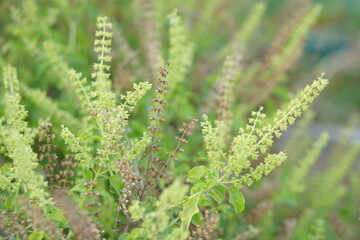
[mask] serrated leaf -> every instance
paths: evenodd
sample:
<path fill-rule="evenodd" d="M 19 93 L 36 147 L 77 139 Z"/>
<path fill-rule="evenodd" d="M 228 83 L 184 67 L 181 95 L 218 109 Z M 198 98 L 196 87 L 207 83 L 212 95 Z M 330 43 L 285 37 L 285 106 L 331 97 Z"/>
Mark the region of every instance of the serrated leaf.
<path fill-rule="evenodd" d="M 118 175 L 113 175 L 109 177 L 108 177 L 110 184 L 114 189 L 119 196 L 120 196 L 120 192 L 122 191 L 120 191 L 124 186 L 124 184 L 122 182 L 122 178 Z"/>
<path fill-rule="evenodd" d="M 225 199 L 226 193 L 227 188 L 225 186 L 218 184 L 219 185 L 215 185 L 213 188 L 215 192 L 219 195 L 222 201 Z"/>
<path fill-rule="evenodd" d="M 212 204 L 211 200 L 205 197 L 201 197 L 198 203 L 199 206 L 211 206 Z"/>
<path fill-rule="evenodd" d="M 222 200 L 220 196 L 215 192 L 209 192 L 209 195 L 219 204 L 221 204 Z"/>
<path fill-rule="evenodd" d="M 203 182 L 198 182 L 197 184 L 196 182 L 196 187 L 200 189 L 206 189 L 207 187 L 207 183 Z"/>
<path fill-rule="evenodd" d="M 94 190 L 99 192 L 100 195 L 106 198 L 111 198 L 110 194 L 104 189 L 99 187 L 95 187 L 97 188 L 94 188 Z"/>
<path fill-rule="evenodd" d="M 199 203 L 201 193 L 199 193 L 191 197 L 187 200 L 183 206 L 183 209 L 180 215 L 182 223 L 186 228 L 187 229 L 188 229 L 191 222 L 192 217 L 197 213 L 199 212 L 198 205 L 198 201 Z"/>
<path fill-rule="evenodd" d="M 214 178 L 212 179 L 210 179 L 207 181 L 205 187 L 206 185 L 206 189 L 211 189 L 214 185 L 216 183 L 216 179 Z"/>
<path fill-rule="evenodd" d="M 194 183 L 199 181 L 201 177 L 210 173 L 210 171 L 204 166 L 197 166 L 188 171 L 188 176 L 187 180 L 190 182 L 194 182 Z"/>
<path fill-rule="evenodd" d="M 193 195 L 202 190 L 202 188 L 201 188 L 196 185 L 194 185 L 190 190 L 190 194 Z"/>
<path fill-rule="evenodd" d="M 238 191 L 238 189 L 234 187 L 229 187 L 228 190 L 229 190 L 229 194 L 230 198 L 229 199 L 229 203 L 230 203 L 234 206 L 236 213 L 239 213 L 243 211 L 244 209 L 245 201 L 244 197 L 240 191 Z"/>

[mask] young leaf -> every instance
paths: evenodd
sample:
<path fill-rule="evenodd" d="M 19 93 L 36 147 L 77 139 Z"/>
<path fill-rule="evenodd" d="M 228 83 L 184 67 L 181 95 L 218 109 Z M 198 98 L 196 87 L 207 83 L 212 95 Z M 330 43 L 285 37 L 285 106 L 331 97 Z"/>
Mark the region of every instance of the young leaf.
<path fill-rule="evenodd" d="M 211 206 L 212 205 L 212 201 L 208 198 L 206 196 L 202 196 L 198 202 L 198 206 L 203 206 L 203 207 L 207 206 Z"/>
<path fill-rule="evenodd" d="M 213 188 L 213 189 L 220 197 L 222 202 L 224 200 L 226 193 L 227 188 L 225 186 L 218 184 L 220 185 L 215 185 Z"/>
<path fill-rule="evenodd" d="M 199 194 L 194 195 L 187 200 L 183 206 L 183 209 L 180 215 L 181 217 L 182 224 L 186 226 L 186 229 L 188 229 L 191 222 L 192 217 L 197 213 L 199 212 L 198 205 L 199 200 L 201 195 L 201 193 L 197 193 Z"/>
<path fill-rule="evenodd" d="M 199 179 L 203 176 L 210 173 L 210 171 L 204 166 L 197 166 L 193 168 L 188 172 L 188 176 L 187 180 L 190 182 L 198 182 Z"/>
<path fill-rule="evenodd" d="M 118 175 L 113 175 L 108 178 L 110 182 L 111 185 L 117 193 L 119 196 L 120 194 L 120 190 L 123 188 L 124 184 L 122 182 L 122 178 Z"/>
<path fill-rule="evenodd" d="M 201 212 L 198 212 L 198 213 L 194 215 L 191 222 L 193 223 L 191 224 L 198 225 L 199 225 L 203 223 L 204 222 L 200 219 L 204 216 L 203 215 Z"/>
<path fill-rule="evenodd" d="M 221 204 L 222 200 L 222 198 L 215 192 L 209 192 L 209 195 L 219 204 Z"/>
<path fill-rule="evenodd" d="M 93 176 L 93 172 L 92 174 L 91 170 L 88 169 L 84 169 L 83 172 L 84 176 L 89 180 L 92 180 Z"/>

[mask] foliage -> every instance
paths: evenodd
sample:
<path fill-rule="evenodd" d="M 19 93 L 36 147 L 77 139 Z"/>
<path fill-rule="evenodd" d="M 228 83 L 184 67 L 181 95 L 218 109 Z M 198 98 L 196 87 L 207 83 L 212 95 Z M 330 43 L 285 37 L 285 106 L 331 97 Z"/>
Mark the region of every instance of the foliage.
<path fill-rule="evenodd" d="M 286 83 L 293 76 L 289 70 L 300 56 L 307 36 L 323 7 L 304 1 L 282 28 L 266 52 L 256 45 L 256 38 L 263 33 L 268 17 L 267 3 L 248 3 L 251 9 L 242 19 L 232 18 L 233 23 L 225 17 L 227 1 L 210 0 L 198 16 L 189 16 L 185 9 L 199 9 L 198 1 L 189 1 L 174 10 L 175 0 L 170 2 L 141 0 L 97 3 L 90 1 L 5 0 L 0 6 L 1 14 L 6 7 L 11 7 L 11 14 L 3 14 L 0 18 L 6 25 L 2 30 L 0 60 L 3 87 L 0 110 L 0 237 L 6 239 L 281 239 L 356 239 L 359 235 L 354 199 L 358 199 L 360 192 L 356 190 L 359 180 L 356 174 L 356 162 L 360 149 L 359 144 L 351 140 L 353 129 L 358 124 L 356 115 L 344 130 L 338 144 L 327 154 L 330 137 L 324 132 L 314 141 L 307 133 L 315 115 L 307 110 L 329 83 L 323 73 L 296 94 L 289 95 Z M 275 150 L 274 144 L 305 111 L 305 116 L 293 128 L 294 132 L 282 151 Z M 102 15 L 103 9 L 109 17 L 98 17 L 94 25 L 94 15 Z M 228 31 L 227 26 L 233 27 L 234 31 Z M 228 8 L 230 12 L 241 10 Z"/>

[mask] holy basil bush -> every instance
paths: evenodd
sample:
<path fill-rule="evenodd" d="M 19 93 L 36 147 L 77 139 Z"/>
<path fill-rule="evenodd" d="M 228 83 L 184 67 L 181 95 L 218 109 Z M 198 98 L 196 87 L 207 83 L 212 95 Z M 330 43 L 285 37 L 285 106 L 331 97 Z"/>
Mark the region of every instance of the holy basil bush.
<path fill-rule="evenodd" d="M 69 67 L 87 64 L 87 57 L 67 62 L 61 43 L 57 44 L 53 25 L 57 16 L 50 9 L 42 11 L 34 0 L 23 0 L 19 8 L 13 8 L 9 35 L 23 42 L 8 43 L 12 52 L 18 44 L 25 47 L 34 58 L 34 69 L 23 70 L 16 56 L 0 59 L 10 65 L 2 66 L 3 97 L 0 122 L 0 197 L 0 237 L 6 239 L 163 239 L 171 240 L 192 239 L 333 239 L 325 236 L 346 236 L 339 229 L 350 224 L 336 215 L 326 218 L 329 209 L 334 208 L 339 199 L 345 196 L 346 188 L 341 182 L 349 171 L 360 150 L 359 144 L 348 144 L 352 127 L 345 129 L 343 139 L 330 156 L 337 157 L 322 173 L 309 178 L 309 173 L 329 141 L 329 136 L 323 133 L 315 142 L 306 135 L 313 114 L 309 111 L 296 128 L 284 151 L 275 152 L 271 149 L 274 143 L 310 106 L 329 82 L 323 74 L 283 104 L 278 111 L 267 110 L 263 107 L 278 85 L 287 75 L 288 70 L 300 55 L 305 37 L 321 10 L 319 5 L 304 4 L 274 41 L 262 60 L 246 65 L 242 59 L 265 15 L 266 3 L 254 3 L 241 29 L 235 32 L 233 38 L 216 56 L 210 67 L 224 61 L 221 72 L 211 75 L 214 90 L 200 100 L 187 88 L 191 78 L 196 78 L 196 73 L 190 74 L 197 51 L 186 22 L 176 9 L 167 16 L 169 28 L 167 54 L 162 54 L 156 14 L 162 11 L 153 6 L 166 6 L 164 1 L 134 1 L 134 15 L 139 28 L 144 27 L 138 40 L 144 55 L 139 56 L 127 42 L 118 26 L 114 26 L 107 17 L 97 17 L 93 52 L 97 59 L 91 67 L 77 69 Z M 75 45 L 77 33 L 86 30 L 78 28 L 77 21 L 69 21 L 69 46 Z M 21 77 L 33 74 L 40 74 L 38 89 Z M 349 180 L 348 187 L 355 188 L 349 198 L 356 196 L 359 179 L 354 177 Z M 221 1 L 210 1 L 203 14 L 207 17 Z M 126 84 L 117 87 L 116 71 L 123 71 L 121 76 L 127 76 Z M 57 2 L 60 12 L 71 5 L 67 0 Z M 41 116 L 39 123 L 35 124 L 33 113 Z M 272 178 L 267 176 L 284 163 Z M 117 68 L 120 52 L 123 59 L 122 65 Z M 197 31 L 205 31 L 203 25 L 197 25 Z M 76 5 L 79 11 L 86 5 Z M 185 119 L 184 114 L 194 115 Z"/>

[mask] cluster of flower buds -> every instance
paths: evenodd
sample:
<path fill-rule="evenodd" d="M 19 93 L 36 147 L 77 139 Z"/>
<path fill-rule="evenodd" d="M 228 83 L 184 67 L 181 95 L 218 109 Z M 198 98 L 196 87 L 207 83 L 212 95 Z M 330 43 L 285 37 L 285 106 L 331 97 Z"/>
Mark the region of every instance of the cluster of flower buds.
<path fill-rule="evenodd" d="M 216 239 L 217 232 L 216 231 L 218 223 L 220 219 L 220 218 L 217 212 L 216 212 L 212 214 L 211 213 L 208 209 L 206 209 L 203 216 L 200 217 L 200 220 L 205 224 L 200 225 L 196 225 L 196 227 L 192 232 L 191 230 L 191 235 L 188 240 L 196 240 L 194 239 L 203 240 L 207 240 Z"/>
<path fill-rule="evenodd" d="M 152 124 L 148 128 L 152 138 L 151 145 L 147 146 L 146 151 L 142 158 L 148 157 L 148 165 L 146 171 L 146 181 L 143 185 L 150 185 L 154 183 L 156 178 L 160 173 L 158 169 L 161 165 L 159 157 L 155 155 L 155 151 L 156 152 L 160 150 L 160 148 L 157 143 L 161 142 L 161 138 L 156 135 L 161 132 L 161 128 L 159 126 L 165 119 L 161 116 L 164 112 L 164 105 L 168 102 L 163 98 L 167 93 L 168 82 L 166 79 L 169 73 L 166 66 L 160 67 L 159 74 L 157 81 L 157 87 L 155 91 L 156 97 L 151 100 L 153 105 L 150 109 L 151 114 L 150 115 L 149 120 Z M 166 64 L 168 67 L 169 63 Z"/>
<path fill-rule="evenodd" d="M 39 127 L 38 126 L 38 130 L 39 138 L 38 136 L 40 154 L 39 155 L 39 160 L 42 165 L 42 168 L 45 173 L 47 178 L 49 182 L 49 187 L 51 190 L 55 187 L 57 183 L 60 178 L 59 174 L 56 173 L 57 163 L 58 158 L 57 154 L 52 152 L 56 149 L 56 146 L 51 143 L 55 139 L 55 135 L 51 133 L 52 124 L 47 124 Z"/>
<path fill-rule="evenodd" d="M 187 123 L 183 122 L 182 125 L 182 127 L 178 129 L 179 135 L 180 133 L 180 137 L 178 136 L 175 137 L 178 143 L 173 152 L 169 153 L 168 154 L 169 158 L 174 161 L 177 160 L 176 153 L 178 152 L 182 152 L 185 150 L 180 146 L 183 144 L 187 144 L 189 140 L 185 139 L 189 137 L 193 134 L 193 131 L 197 122 L 199 120 L 191 117 L 188 117 L 188 121 Z"/>
<path fill-rule="evenodd" d="M 93 188 L 96 184 L 95 180 L 91 182 L 87 182 L 83 184 L 84 186 L 89 188 L 83 195 L 89 199 L 85 206 L 87 209 L 90 216 L 92 215 L 96 217 L 99 217 L 101 213 L 100 209 L 101 205 L 102 204 L 98 201 L 100 196 L 100 192 L 95 190 L 93 190 Z"/>
<path fill-rule="evenodd" d="M 136 175 L 134 171 L 127 161 L 119 161 L 116 163 L 116 167 L 120 170 L 120 175 L 123 180 L 122 182 L 124 186 L 121 190 L 122 194 L 120 198 L 119 199 L 118 211 L 126 211 L 127 213 L 127 209 L 126 206 L 127 206 L 129 202 L 133 192 L 138 192 L 137 188 L 137 183 L 141 182 L 140 181 L 140 180 Z"/>
<path fill-rule="evenodd" d="M 101 194 L 97 191 L 93 190 L 88 190 L 90 191 L 87 191 L 83 194 L 86 196 L 94 196 L 99 197 L 100 195 Z"/>
<path fill-rule="evenodd" d="M 88 187 L 94 186 L 98 183 L 95 181 L 91 181 L 89 182 L 85 182 L 83 185 L 83 186 Z"/>
<path fill-rule="evenodd" d="M 19 201 L 19 202 L 24 210 L 25 215 L 31 220 L 31 227 L 34 233 L 35 232 L 41 231 L 45 232 L 49 239 L 62 239 L 64 238 L 63 234 L 54 222 L 49 220 L 45 214 L 44 215 L 43 209 L 39 207 L 35 204 L 37 202 L 35 201 L 30 200 L 22 198 Z M 32 239 L 30 238 L 25 238 L 28 239 Z"/>
<path fill-rule="evenodd" d="M 74 170 L 78 164 L 74 161 L 74 156 L 70 154 L 64 156 L 66 160 L 60 161 L 60 167 L 58 161 L 58 155 L 54 152 L 56 149 L 56 145 L 52 144 L 52 142 L 55 138 L 55 134 L 51 134 L 52 124 L 46 124 L 38 128 L 39 136 L 38 140 L 39 142 L 39 149 L 40 153 L 39 156 L 39 160 L 42 165 L 42 169 L 43 169 L 49 182 L 49 189 L 54 191 L 54 188 L 64 188 L 72 186 L 74 183 L 73 178 L 75 174 Z"/>
<path fill-rule="evenodd" d="M 1 210 L 0 212 L 0 216 L 1 236 L 5 239 L 14 239 L 18 237 L 22 239 L 26 239 L 27 235 L 27 229 L 31 227 L 31 220 L 27 218 L 26 217 L 22 211 L 12 212 L 11 212 L 7 210 Z"/>
<path fill-rule="evenodd" d="M 129 163 L 130 162 L 124 161 L 119 161 L 116 163 L 116 167 L 120 170 L 120 175 L 122 179 L 122 184 L 123 182 L 124 186 L 121 190 L 121 195 L 118 200 L 118 204 L 117 209 L 118 212 L 122 212 L 127 218 L 129 221 L 130 217 L 129 212 L 127 208 L 131 200 L 132 195 L 134 192 L 138 194 L 139 195 L 140 190 L 136 188 L 138 184 L 141 181 L 139 177 L 137 177 L 133 169 Z M 119 218 L 116 219 L 117 223 L 121 222 Z M 122 229 L 120 228 L 116 228 L 115 231 L 119 231 Z"/>
<path fill-rule="evenodd" d="M 161 115 L 164 111 L 164 110 L 163 106 L 168 102 L 162 98 L 164 97 L 164 96 L 167 92 L 168 81 L 164 79 L 167 77 L 168 73 L 166 67 L 161 67 L 160 70 L 160 75 L 157 81 L 158 86 L 157 87 L 155 91 L 156 95 L 156 98 L 153 98 L 151 102 L 155 105 L 154 106 L 150 108 L 151 116 L 149 117 L 149 121 L 154 123 L 152 125 L 148 127 L 148 129 L 154 138 L 154 135 L 161 131 L 158 125 L 164 121 L 164 120 L 161 116 Z"/>
<path fill-rule="evenodd" d="M 69 187 L 73 185 L 74 183 L 73 179 L 75 175 L 75 171 L 74 169 L 76 168 L 77 164 L 75 161 L 74 155 L 72 154 L 66 154 L 65 156 L 65 160 L 61 161 L 60 165 L 62 168 L 59 172 L 60 178 L 58 181 L 59 185 L 63 188 Z"/>
<path fill-rule="evenodd" d="M 184 152 L 184 150 L 181 146 L 188 143 L 188 141 L 186 138 L 190 137 L 193 133 L 193 131 L 195 128 L 196 124 L 199 120 L 191 117 L 188 117 L 188 121 L 187 123 L 183 122 L 182 127 L 178 129 L 180 136 L 181 137 L 177 136 L 174 138 L 178 141 L 177 145 L 171 153 L 167 153 L 168 158 L 167 162 L 163 161 L 158 164 L 162 166 L 160 170 L 155 169 L 157 170 L 154 181 L 158 178 L 164 178 L 166 175 L 164 170 L 169 164 L 171 160 L 176 161 L 177 159 L 176 154 L 179 152 Z"/>

